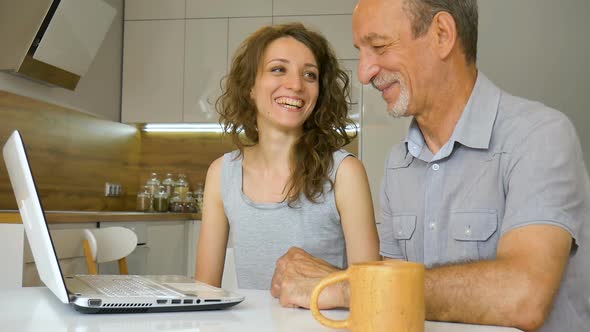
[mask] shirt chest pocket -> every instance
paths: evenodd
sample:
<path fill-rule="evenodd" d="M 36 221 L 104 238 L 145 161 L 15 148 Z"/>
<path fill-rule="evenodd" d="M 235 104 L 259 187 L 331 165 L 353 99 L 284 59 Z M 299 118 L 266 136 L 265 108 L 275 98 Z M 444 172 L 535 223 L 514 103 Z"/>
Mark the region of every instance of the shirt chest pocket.
<path fill-rule="evenodd" d="M 449 236 L 445 260 L 450 262 L 482 260 L 495 258 L 498 239 L 498 222 L 496 209 L 479 209 L 477 210 L 457 211 L 453 211 L 450 216 L 450 221 Z"/>
<path fill-rule="evenodd" d="M 416 228 L 416 215 L 401 214 L 397 216 L 397 214 L 393 216 L 393 236 L 397 241 L 400 247 L 402 253 L 405 260 L 416 261 L 417 259 L 415 247 L 415 239 L 414 235 Z"/>

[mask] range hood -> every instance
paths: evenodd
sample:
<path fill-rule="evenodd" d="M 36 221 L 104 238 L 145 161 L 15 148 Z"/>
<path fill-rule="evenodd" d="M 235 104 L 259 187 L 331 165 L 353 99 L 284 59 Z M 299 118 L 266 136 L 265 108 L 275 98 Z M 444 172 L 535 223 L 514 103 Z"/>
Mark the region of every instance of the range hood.
<path fill-rule="evenodd" d="M 117 11 L 103 0 L 0 0 L 0 70 L 17 74 L 65 88 L 74 90 L 79 80 L 88 70 L 113 21 Z"/>

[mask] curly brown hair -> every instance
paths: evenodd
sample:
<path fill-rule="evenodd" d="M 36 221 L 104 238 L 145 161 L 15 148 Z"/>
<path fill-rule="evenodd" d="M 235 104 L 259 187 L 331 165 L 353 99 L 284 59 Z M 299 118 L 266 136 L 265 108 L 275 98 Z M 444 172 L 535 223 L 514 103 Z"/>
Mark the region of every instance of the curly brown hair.
<path fill-rule="evenodd" d="M 285 198 L 291 206 L 298 201 L 302 193 L 312 202 L 316 203 L 324 191 L 324 184 L 329 183 L 328 191 L 333 189 L 333 181 L 328 177 L 333 167 L 333 153 L 350 142 L 358 134 L 355 122 L 348 117 L 349 85 L 349 78 L 340 67 L 334 52 L 326 39 L 318 33 L 310 30 L 300 23 L 266 26 L 259 29 L 242 42 L 233 59 L 230 71 L 221 83 L 223 92 L 216 102 L 216 108 L 220 116 L 220 124 L 224 127 L 224 132 L 230 136 L 242 155 L 244 147 L 257 145 L 259 139 L 256 119 L 257 111 L 256 106 L 249 93 L 254 85 L 265 50 L 274 40 L 284 37 L 291 37 L 307 46 L 313 53 L 319 69 L 319 95 L 314 109 L 303 125 L 303 133 L 293 148 L 291 155 L 291 169 L 293 170 L 287 185 L 287 194 Z M 354 133 L 346 133 L 347 126 L 355 128 Z"/>

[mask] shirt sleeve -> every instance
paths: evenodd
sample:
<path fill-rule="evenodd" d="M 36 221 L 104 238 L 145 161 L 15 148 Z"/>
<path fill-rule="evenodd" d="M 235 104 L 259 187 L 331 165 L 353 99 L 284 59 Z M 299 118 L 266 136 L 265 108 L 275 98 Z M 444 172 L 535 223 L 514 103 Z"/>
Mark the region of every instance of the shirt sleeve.
<path fill-rule="evenodd" d="M 506 208 L 502 228 L 502 233 L 515 228 L 532 224 L 547 224 L 559 226 L 568 231 L 579 245 L 579 233 L 583 220 L 590 214 L 590 184 L 584 163 L 580 143 L 573 126 L 566 116 L 558 112 L 550 112 L 548 116 L 534 125 L 524 139 L 510 153 L 506 180 Z"/>

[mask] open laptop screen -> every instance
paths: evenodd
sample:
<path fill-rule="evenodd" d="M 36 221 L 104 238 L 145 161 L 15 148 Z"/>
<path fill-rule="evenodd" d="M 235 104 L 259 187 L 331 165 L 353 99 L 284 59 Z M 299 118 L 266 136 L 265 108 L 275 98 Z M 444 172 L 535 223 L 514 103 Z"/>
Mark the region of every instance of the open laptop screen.
<path fill-rule="evenodd" d="M 3 154 L 11 183 L 29 242 L 39 272 L 40 278 L 51 291 L 64 303 L 69 303 L 69 298 L 61 270 L 45 218 L 42 206 L 30 167 L 22 139 L 18 131 L 14 131 L 4 145 Z"/>

